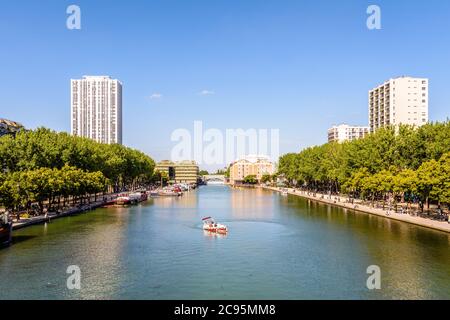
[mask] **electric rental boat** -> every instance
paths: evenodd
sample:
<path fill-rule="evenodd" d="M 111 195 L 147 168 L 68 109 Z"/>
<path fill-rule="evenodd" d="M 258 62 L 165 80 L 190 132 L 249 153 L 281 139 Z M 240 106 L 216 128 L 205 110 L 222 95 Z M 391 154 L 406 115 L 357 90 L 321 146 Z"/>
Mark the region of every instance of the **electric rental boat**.
<path fill-rule="evenodd" d="M 203 223 L 203 230 L 206 231 L 215 233 L 219 233 L 224 234 L 228 232 L 228 229 L 226 225 L 216 223 L 212 217 L 206 217 L 202 219 Z"/>

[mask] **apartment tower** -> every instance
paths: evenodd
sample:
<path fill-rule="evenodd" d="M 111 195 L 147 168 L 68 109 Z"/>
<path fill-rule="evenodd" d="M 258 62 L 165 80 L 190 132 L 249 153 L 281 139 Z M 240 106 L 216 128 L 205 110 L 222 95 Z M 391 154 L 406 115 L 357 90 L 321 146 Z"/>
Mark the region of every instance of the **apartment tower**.
<path fill-rule="evenodd" d="M 122 144 L 122 85 L 119 80 L 110 78 L 109 76 L 85 76 L 81 79 L 71 79 L 71 131 L 72 135 L 90 138 L 100 143 L 113 144 Z"/>
<path fill-rule="evenodd" d="M 365 126 L 352 126 L 344 124 L 339 125 L 331 127 L 328 131 L 328 142 L 339 142 L 339 143 L 347 141 L 351 141 L 365 137 L 369 132 L 369 127 Z"/>
<path fill-rule="evenodd" d="M 396 126 L 402 124 L 420 127 L 428 122 L 428 101 L 429 92 L 428 90 L 429 80 L 425 78 L 399 77 L 400 78 L 391 79 L 379 86 L 369 91 L 369 122 L 370 132 L 373 132 L 380 128 L 391 125 Z"/>

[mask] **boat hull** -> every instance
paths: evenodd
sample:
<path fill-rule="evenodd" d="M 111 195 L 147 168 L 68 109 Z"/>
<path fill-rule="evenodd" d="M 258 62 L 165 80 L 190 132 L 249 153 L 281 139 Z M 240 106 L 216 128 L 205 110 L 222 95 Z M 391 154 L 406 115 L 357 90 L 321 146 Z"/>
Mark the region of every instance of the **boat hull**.
<path fill-rule="evenodd" d="M 4 224 L 0 225 L 0 246 L 8 246 L 11 244 L 12 240 L 12 223 L 7 223 L 9 224 Z"/>
<path fill-rule="evenodd" d="M 228 228 L 224 225 L 220 224 L 204 224 L 203 229 L 205 231 L 215 233 L 221 233 L 223 234 L 228 232 Z"/>
<path fill-rule="evenodd" d="M 168 197 L 177 197 L 181 196 L 181 193 L 170 193 L 163 192 L 159 193 L 159 196 Z"/>
<path fill-rule="evenodd" d="M 149 200 L 148 199 L 148 194 L 145 192 L 141 192 L 139 193 L 134 193 L 127 195 L 122 195 L 117 198 L 116 197 L 115 204 L 118 205 L 128 205 L 137 204 L 141 202 Z"/>
<path fill-rule="evenodd" d="M 116 205 L 128 205 L 132 204 L 131 200 L 127 199 L 117 199 L 115 202 Z"/>
<path fill-rule="evenodd" d="M 229 232 L 228 231 L 226 228 L 204 228 L 203 230 L 208 232 L 215 233 L 225 234 Z"/>

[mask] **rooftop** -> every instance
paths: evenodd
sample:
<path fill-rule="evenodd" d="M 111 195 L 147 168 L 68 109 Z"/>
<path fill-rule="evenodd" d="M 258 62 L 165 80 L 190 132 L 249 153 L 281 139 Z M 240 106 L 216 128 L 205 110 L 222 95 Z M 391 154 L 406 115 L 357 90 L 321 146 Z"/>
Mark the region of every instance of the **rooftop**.
<path fill-rule="evenodd" d="M 17 122 L 5 119 L 0 118 L 0 136 L 8 134 L 14 134 L 20 130 L 24 128 L 23 125 Z"/>

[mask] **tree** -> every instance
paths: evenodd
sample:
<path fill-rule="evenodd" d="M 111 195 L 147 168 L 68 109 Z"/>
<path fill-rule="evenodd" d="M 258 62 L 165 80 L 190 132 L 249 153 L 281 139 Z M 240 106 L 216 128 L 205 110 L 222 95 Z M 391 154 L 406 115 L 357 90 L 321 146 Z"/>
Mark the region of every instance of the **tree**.
<path fill-rule="evenodd" d="M 410 126 L 401 125 L 397 127 L 392 126 L 380 129 L 364 138 L 342 143 L 329 143 L 319 146 L 307 148 L 298 153 L 292 153 L 281 156 L 279 160 L 278 174 L 284 176 L 290 185 L 299 185 L 310 190 L 325 192 L 334 192 L 345 191 L 357 194 L 361 193 L 358 179 L 353 181 L 354 175 L 362 170 L 366 171 L 367 175 L 374 175 L 384 170 L 391 172 L 393 176 L 405 169 L 416 170 L 424 163 L 433 160 L 438 161 L 446 153 L 450 152 L 450 120 L 443 123 L 428 124 L 419 128 L 414 128 Z M 380 192 L 374 191 L 380 197 Z M 392 189 L 387 193 L 393 193 Z"/>
<path fill-rule="evenodd" d="M 434 200 L 439 200 L 439 192 L 436 188 L 440 182 L 440 176 L 441 172 L 439 162 L 433 159 L 433 160 L 426 162 L 421 165 L 417 171 L 417 190 L 420 196 L 421 200 L 421 208 L 423 212 L 423 204 L 426 203 L 428 210 L 430 197 Z"/>
<path fill-rule="evenodd" d="M 264 174 L 261 179 L 261 182 L 266 184 L 267 183 L 271 182 L 273 177 L 269 174 Z"/>
<path fill-rule="evenodd" d="M 224 174 L 225 178 L 229 179 L 230 177 L 230 170 L 231 166 L 228 166 L 228 167 Z"/>
<path fill-rule="evenodd" d="M 256 175 L 249 175 L 245 177 L 243 181 L 244 181 L 245 184 L 256 184 L 258 182 L 256 178 Z"/>
<path fill-rule="evenodd" d="M 169 180 L 168 172 L 156 170 L 153 176 L 152 181 L 154 183 L 160 184 L 161 186 L 166 185 Z"/>
<path fill-rule="evenodd" d="M 204 170 L 200 170 L 199 175 L 202 176 L 209 175 L 208 171 Z"/>
<path fill-rule="evenodd" d="M 403 200 L 409 203 L 411 199 L 411 195 L 417 191 L 417 175 L 415 170 L 409 169 L 404 169 L 395 176 L 394 177 L 392 190 L 395 196 L 400 195 L 402 196 Z M 406 194 L 409 197 L 406 200 Z"/>
<path fill-rule="evenodd" d="M 92 193 L 96 199 L 97 193 L 108 190 L 115 191 L 123 189 L 135 189 L 143 185 L 150 183 L 153 175 L 155 164 L 151 158 L 139 151 L 116 144 L 110 145 L 98 143 L 90 139 L 72 136 L 66 133 L 59 133 L 43 128 L 35 130 L 18 132 L 15 136 L 6 136 L 0 137 L 0 171 L 5 173 L 1 175 L 0 184 L 0 201 L 5 207 L 19 211 L 19 207 L 29 209 L 31 203 L 38 203 L 41 212 L 46 201 L 51 206 L 57 203 L 59 209 L 62 197 L 64 206 L 71 196 L 74 203 L 78 201 L 89 201 Z"/>
<path fill-rule="evenodd" d="M 342 189 L 345 192 L 350 193 L 354 196 L 358 196 L 362 193 L 365 188 L 364 187 L 364 183 L 365 179 L 369 177 L 369 173 L 367 168 L 361 168 L 352 174 L 352 176 L 343 184 Z"/>
<path fill-rule="evenodd" d="M 446 204 L 450 207 L 450 153 L 445 153 L 441 158 L 439 162 L 441 175 L 440 176 L 439 183 L 436 189 L 437 193 L 437 197 L 439 202 Z"/>

